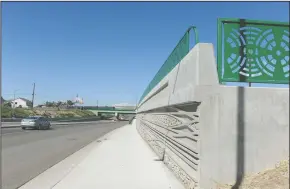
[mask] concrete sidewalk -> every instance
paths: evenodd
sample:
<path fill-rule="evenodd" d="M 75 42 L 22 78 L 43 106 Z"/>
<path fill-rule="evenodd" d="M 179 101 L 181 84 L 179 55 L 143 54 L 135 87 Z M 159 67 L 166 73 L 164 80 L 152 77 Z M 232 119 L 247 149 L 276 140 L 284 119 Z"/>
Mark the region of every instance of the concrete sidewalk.
<path fill-rule="evenodd" d="M 132 125 L 127 125 L 115 130 L 76 153 L 45 172 L 21 187 L 21 189 L 35 189 L 40 188 L 44 189 L 48 188 L 59 189 L 129 189 L 184 189 L 183 185 L 181 184 L 161 161 L 156 161 L 158 158 L 138 133 L 134 121 Z"/>

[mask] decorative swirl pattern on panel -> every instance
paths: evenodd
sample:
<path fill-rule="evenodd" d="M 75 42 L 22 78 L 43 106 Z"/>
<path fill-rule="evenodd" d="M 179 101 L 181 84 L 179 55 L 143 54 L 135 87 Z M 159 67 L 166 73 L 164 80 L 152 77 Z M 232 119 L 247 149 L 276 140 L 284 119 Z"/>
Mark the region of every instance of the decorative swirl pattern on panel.
<path fill-rule="evenodd" d="M 237 19 L 219 19 L 218 38 L 223 39 L 218 41 L 218 60 L 219 74 L 221 82 L 242 82 L 240 81 L 263 83 L 283 83 L 288 84 L 289 82 L 289 23 L 274 22 Z"/>
<path fill-rule="evenodd" d="M 278 36 L 273 34 L 273 29 L 269 29 L 265 31 L 255 27 L 243 27 L 238 30 L 233 29 L 229 36 L 227 37 L 226 42 L 230 45 L 231 49 L 231 53 L 226 58 L 227 62 L 230 66 L 232 73 L 238 73 L 247 77 L 256 77 L 261 76 L 265 74 L 270 77 L 274 78 L 274 73 L 277 66 L 281 66 L 283 70 L 283 74 L 285 78 L 289 77 L 289 32 L 285 30 L 282 32 L 286 35 Z M 238 53 L 240 48 L 242 48 L 242 53 Z"/>

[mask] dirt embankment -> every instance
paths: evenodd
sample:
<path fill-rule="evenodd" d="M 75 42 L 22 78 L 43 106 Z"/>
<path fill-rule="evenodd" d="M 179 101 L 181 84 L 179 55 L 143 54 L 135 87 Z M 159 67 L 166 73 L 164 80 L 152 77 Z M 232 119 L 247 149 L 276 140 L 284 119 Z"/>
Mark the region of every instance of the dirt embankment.
<path fill-rule="evenodd" d="M 243 181 L 240 187 L 238 188 L 243 189 L 289 189 L 289 158 L 288 160 L 282 161 L 276 165 L 275 169 L 266 170 L 257 174 L 253 175 L 246 176 Z M 217 188 L 219 189 L 231 189 L 233 185 L 222 185 Z"/>
<path fill-rule="evenodd" d="M 14 113 L 16 118 L 21 118 L 34 115 L 47 117 L 50 118 L 75 118 L 92 117 L 96 116 L 93 112 L 86 110 L 71 109 L 63 110 L 57 108 L 51 109 L 53 108 L 48 109 L 36 108 L 32 109 L 24 108 L 16 108 L 13 110 L 12 108 L 8 107 L 4 107 L 2 106 L 1 110 L 2 118 L 11 118 Z"/>

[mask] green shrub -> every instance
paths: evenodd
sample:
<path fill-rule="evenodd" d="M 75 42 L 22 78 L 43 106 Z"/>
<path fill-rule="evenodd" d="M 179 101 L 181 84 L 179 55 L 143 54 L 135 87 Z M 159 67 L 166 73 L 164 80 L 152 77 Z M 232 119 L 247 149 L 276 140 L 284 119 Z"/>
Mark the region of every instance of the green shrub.
<path fill-rule="evenodd" d="M 32 110 L 24 108 L 16 108 L 14 109 L 15 117 L 19 118 L 23 118 L 28 116 L 30 115 L 34 115 L 34 112 L 33 114 Z M 13 109 L 10 107 L 9 107 L 2 105 L 1 108 L 1 117 L 4 118 L 11 118 L 13 113 Z"/>
<path fill-rule="evenodd" d="M 10 107 L 6 107 L 8 106 L 1 105 L 1 117 L 4 118 L 10 118 L 12 114 L 12 108 Z"/>

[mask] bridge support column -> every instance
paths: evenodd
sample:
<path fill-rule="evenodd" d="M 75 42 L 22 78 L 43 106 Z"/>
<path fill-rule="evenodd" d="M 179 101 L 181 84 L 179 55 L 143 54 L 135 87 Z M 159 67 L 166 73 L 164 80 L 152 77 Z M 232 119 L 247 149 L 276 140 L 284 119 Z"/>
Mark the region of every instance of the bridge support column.
<path fill-rule="evenodd" d="M 115 112 L 115 116 L 118 120 L 119 118 L 119 113 Z"/>

